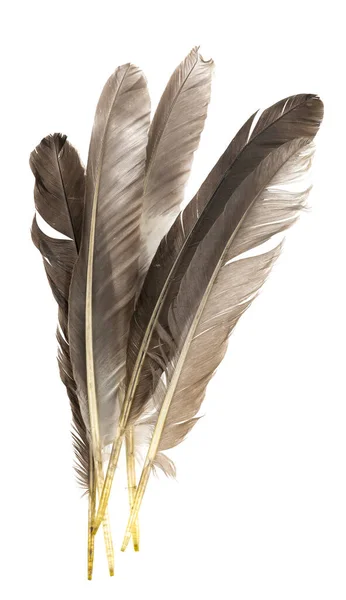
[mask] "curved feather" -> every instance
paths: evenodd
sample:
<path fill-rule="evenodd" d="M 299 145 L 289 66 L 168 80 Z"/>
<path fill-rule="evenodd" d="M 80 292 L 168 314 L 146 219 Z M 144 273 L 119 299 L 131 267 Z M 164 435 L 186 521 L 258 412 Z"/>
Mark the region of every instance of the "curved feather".
<path fill-rule="evenodd" d="M 168 319 L 169 334 L 174 347 L 173 360 L 162 354 L 161 361 L 165 364 L 164 375 L 156 389 L 154 400 L 160 407 L 156 426 L 145 462 L 127 528 L 122 550 L 126 548 L 131 532 L 132 524 L 138 516 L 139 509 L 157 452 L 178 445 L 194 425 L 208 383 L 224 354 L 228 338 L 240 317 L 256 296 L 280 251 L 280 246 L 265 254 L 237 260 L 240 252 L 251 249 L 292 225 L 305 203 L 309 188 L 306 182 L 306 175 L 310 166 L 313 150 L 311 139 L 298 139 L 281 146 L 266 157 L 235 191 L 232 198 L 199 245 L 179 285 L 179 291 L 169 306 Z"/>
<path fill-rule="evenodd" d="M 59 306 L 57 335 L 58 343 L 58 360 L 60 376 L 66 388 L 70 403 L 74 430 L 72 434 L 76 458 L 76 467 L 77 479 L 82 487 L 88 488 L 89 454 L 89 445 L 86 428 L 82 418 L 72 371 L 67 329 L 68 313 L 68 299 L 72 272 L 77 256 L 80 240 L 84 203 L 85 181 L 84 168 L 81 163 L 78 153 L 62 134 L 56 134 L 45 137 L 30 155 L 30 166 L 35 177 L 34 199 L 37 211 L 51 227 L 70 238 L 71 239 L 57 239 L 46 235 L 39 227 L 35 215 L 32 226 L 32 239 L 42 256 L 46 273 L 53 295 Z"/>
<path fill-rule="evenodd" d="M 84 202 L 84 195 L 80 195 L 84 189 L 84 169 L 81 164 L 79 156 L 77 152 L 64 135 L 58 133 L 44 138 L 30 155 L 30 166 L 35 178 L 34 198 L 36 209 L 44 220 L 53 228 L 71 239 L 74 243 L 78 252 L 80 241 Z"/>
<path fill-rule="evenodd" d="M 120 450 L 124 427 L 129 423 L 134 425 L 141 418 L 158 385 L 167 360 L 173 360 L 176 349 L 170 337 L 168 319 L 169 309 L 178 292 L 180 284 L 197 250 L 219 217 L 231 202 L 236 189 L 258 166 L 269 154 L 295 139 L 302 137 L 312 138 L 317 132 L 323 115 L 323 104 L 316 96 L 304 94 L 285 99 L 265 111 L 251 134 L 254 115 L 243 126 L 213 169 L 194 198 L 175 222 L 159 246 L 145 279 L 131 325 L 127 363 L 127 389 L 109 463 L 96 521 L 96 528 L 100 523 L 106 507 Z M 183 317 L 188 318 L 188 311 Z"/>
<path fill-rule="evenodd" d="M 237 186 L 254 170 L 268 154 L 282 145 L 299 137 L 311 137 L 316 134 L 323 114 L 323 103 L 314 95 L 298 95 L 283 100 L 264 111 L 252 133 L 250 133 L 255 114 L 245 123 L 206 179 L 196 195 L 176 220 L 167 235 L 162 241 L 155 255 L 143 285 L 131 326 L 127 366 L 129 385 L 128 395 L 132 404 L 130 415 L 131 420 L 135 421 L 143 411 L 146 403 L 154 391 L 162 369 L 159 364 L 157 348 L 164 344 L 168 352 L 169 339 L 165 341 L 162 333 L 167 326 L 167 308 L 176 293 L 180 281 L 200 242 L 224 209 Z"/>
<path fill-rule="evenodd" d="M 72 278 L 70 297 L 69 332 L 73 370 L 84 421 L 92 436 L 94 453 L 100 443 L 102 447 L 112 439 L 117 415 L 117 393 L 124 379 L 126 349 L 130 317 L 132 313 L 136 288 L 140 237 L 140 223 L 147 137 L 149 122 L 149 100 L 145 78 L 138 68 L 131 65 L 125 65 L 118 68 L 105 85 L 97 107 L 91 139 L 87 169 L 85 214 L 80 252 Z M 100 440 L 96 433 L 99 418 Z M 89 421 L 96 418 L 96 424 Z"/>
<path fill-rule="evenodd" d="M 211 82 L 213 69 L 213 61 L 203 61 L 196 46 L 172 74 L 159 103 L 149 130 L 146 169 L 144 185 L 143 210 L 141 223 L 142 245 L 140 261 L 140 274 L 144 276 L 162 238 L 167 232 L 179 212 L 184 193 L 184 187 L 188 179 L 195 151 L 198 147 L 205 120 L 210 99 Z"/>
<path fill-rule="evenodd" d="M 242 254 L 269 240 L 272 236 L 289 228 L 296 220 L 300 211 L 304 207 L 310 187 L 307 182 L 307 174 L 313 154 L 313 145 L 309 140 L 303 139 L 286 144 L 269 155 L 235 192 L 232 203 L 219 218 L 199 247 L 180 285 L 178 294 L 170 306 L 168 319 L 171 338 L 177 346 L 174 359 L 168 366 L 166 393 L 171 396 L 170 405 L 158 449 L 163 450 L 177 445 L 189 431 L 195 422 L 191 422 L 199 410 L 208 383 L 225 352 L 228 338 L 239 319 L 258 293 L 280 251 L 281 245 L 268 252 L 247 258 L 238 258 Z M 215 240 L 228 238 L 221 256 L 215 248 Z M 187 306 L 186 292 L 191 289 L 194 296 L 199 298 L 198 302 L 192 301 L 192 306 Z M 202 273 L 197 273 L 201 263 L 205 265 Z M 289 187 L 293 182 L 295 191 L 290 191 Z M 183 318 L 186 311 L 190 312 L 188 318 Z"/>

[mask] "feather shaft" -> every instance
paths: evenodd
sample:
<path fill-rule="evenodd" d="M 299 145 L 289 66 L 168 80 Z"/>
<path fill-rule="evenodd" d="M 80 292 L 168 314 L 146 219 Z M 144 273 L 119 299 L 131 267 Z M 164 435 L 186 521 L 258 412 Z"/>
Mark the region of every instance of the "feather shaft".
<path fill-rule="evenodd" d="M 113 444 L 107 470 L 107 472 L 100 498 L 98 508 L 93 527 L 94 534 L 96 534 L 101 523 L 107 507 L 115 472 L 118 462 L 123 441 L 126 429 L 126 426 L 130 409 L 130 404 L 123 402 L 122 410 L 116 432 L 115 436 L 115 440 Z"/>
<path fill-rule="evenodd" d="M 96 507 L 96 489 L 94 473 L 94 464 L 91 447 L 90 446 L 89 455 L 90 466 L 89 473 L 89 486 L 88 509 L 88 552 L 87 556 L 88 564 L 88 580 L 92 580 L 94 557 L 94 543 L 95 539 L 93 534 L 92 525 L 94 518 Z"/>
<path fill-rule="evenodd" d="M 138 519 L 138 515 L 150 475 L 156 454 L 158 450 L 173 396 L 181 374 L 189 348 L 194 336 L 195 331 L 206 304 L 214 282 L 229 246 L 227 246 L 221 257 L 200 304 L 196 313 L 177 363 L 160 411 L 153 435 L 145 461 L 134 501 L 127 526 L 122 546 L 121 551 L 125 551 L 129 541 L 134 522 Z"/>
<path fill-rule="evenodd" d="M 194 331 L 192 326 L 187 339 L 173 376 L 172 382 L 168 390 L 161 408 L 149 448 L 142 471 L 136 494 L 133 503 L 122 546 L 120 551 L 125 551 L 131 536 L 134 524 L 138 520 L 138 516 L 140 508 L 144 495 L 158 448 L 167 417 L 173 395 L 189 348 L 189 344 L 193 338 Z M 199 317 L 203 310 L 204 306 L 202 303 L 196 317 Z"/>
<path fill-rule="evenodd" d="M 133 503 L 137 487 L 136 484 L 135 457 L 135 452 L 134 429 L 131 425 L 126 432 L 126 455 L 127 471 L 128 485 L 129 505 L 131 510 Z M 135 551 L 139 551 L 139 524 L 137 519 L 132 529 L 133 546 Z"/>

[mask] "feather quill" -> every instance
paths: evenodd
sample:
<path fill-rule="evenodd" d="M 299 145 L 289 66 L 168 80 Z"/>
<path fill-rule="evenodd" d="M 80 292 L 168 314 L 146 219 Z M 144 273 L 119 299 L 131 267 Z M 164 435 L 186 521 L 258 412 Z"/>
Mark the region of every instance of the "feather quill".
<path fill-rule="evenodd" d="M 168 309 L 168 331 L 173 349 L 170 360 L 165 353 L 161 357 L 165 376 L 156 388 L 154 401 L 160 408 L 156 425 L 134 501 L 122 549 L 126 548 L 133 523 L 137 516 L 157 451 L 170 448 L 180 443 L 196 422 L 195 416 L 198 412 L 208 383 L 224 354 L 229 336 L 240 317 L 256 296 L 280 251 L 280 246 L 269 252 L 248 258 L 238 259 L 241 254 L 263 243 L 276 234 L 285 230 L 295 222 L 299 212 L 304 205 L 309 189 L 306 184 L 306 176 L 311 163 L 313 146 L 311 138 L 301 138 L 287 143 L 270 153 L 234 192 L 231 200 L 206 234 L 196 250 L 180 283 L 177 292 Z"/>
<path fill-rule="evenodd" d="M 170 354 L 174 349 L 166 332 L 168 324 L 168 309 L 179 288 L 180 282 L 199 245 L 229 202 L 238 185 L 274 150 L 299 137 L 313 137 L 317 132 L 322 116 L 322 102 L 314 95 L 300 95 L 285 99 L 264 111 L 251 134 L 251 129 L 255 114 L 245 123 L 209 175 L 194 198 L 177 218 L 167 235 L 162 241 L 154 257 L 145 280 L 132 321 L 129 342 L 127 363 L 128 383 L 119 427 L 109 463 L 104 487 L 94 528 L 98 527 L 107 503 L 124 432 L 123 427 L 127 422 L 136 423 L 143 413 L 149 400 L 154 392 L 164 368 L 160 354 L 166 352 Z"/>

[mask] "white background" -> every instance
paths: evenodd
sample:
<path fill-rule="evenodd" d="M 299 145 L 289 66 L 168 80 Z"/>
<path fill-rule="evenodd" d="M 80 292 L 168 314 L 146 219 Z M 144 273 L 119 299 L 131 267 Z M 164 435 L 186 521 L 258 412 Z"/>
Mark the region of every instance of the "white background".
<path fill-rule="evenodd" d="M 214 598 L 238 600 L 345 600 L 346 528 L 345 291 L 345 101 L 342 2 L 290 1 L 235 2 L 121 2 L 33 2 L 7 2 L 2 19 L 1 120 L 1 347 L 3 351 L 1 385 L 1 596 L 9 600 L 26 597 L 59 599 L 108 598 L 156 600 Z M 254 111 L 293 93 L 318 93 L 325 102 L 325 121 L 318 137 L 311 208 L 288 235 L 284 251 L 260 297 L 241 320 L 230 342 L 228 354 L 209 388 L 201 420 L 184 444 L 172 453 L 178 469 L 178 482 L 151 478 L 141 513 L 141 553 L 119 551 L 128 510 L 124 469 L 118 472 L 110 509 L 113 518 L 116 553 L 116 578 L 109 579 L 100 535 L 97 542 L 94 582 L 86 582 L 86 499 L 81 499 L 73 477 L 69 406 L 56 366 L 56 308 L 43 272 L 41 261 L 29 238 L 33 208 L 33 178 L 28 165 L 29 153 L 48 132 L 65 132 L 86 161 L 94 110 L 103 84 L 115 67 L 130 60 L 145 70 L 154 108 L 172 70 L 197 43 L 205 59 L 213 56 L 216 68 L 210 112 L 186 196 L 190 198 L 240 126 Z"/>

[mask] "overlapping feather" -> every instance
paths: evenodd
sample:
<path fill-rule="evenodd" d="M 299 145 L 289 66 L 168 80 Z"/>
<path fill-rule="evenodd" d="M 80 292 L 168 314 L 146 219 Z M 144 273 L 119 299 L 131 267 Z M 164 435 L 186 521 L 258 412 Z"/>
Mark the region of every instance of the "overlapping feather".
<path fill-rule="evenodd" d="M 168 362 L 165 371 L 167 377 L 160 381 L 165 390 L 157 404 L 162 405 L 167 395 L 171 397 L 166 420 L 158 448 L 163 451 L 178 444 L 193 426 L 209 381 L 223 357 L 229 336 L 240 317 L 257 295 L 280 251 L 281 245 L 268 252 L 246 258 L 238 258 L 244 253 L 269 240 L 272 236 L 285 230 L 295 222 L 299 212 L 304 206 L 310 183 L 306 178 L 313 152 L 312 140 L 303 138 L 289 142 L 268 155 L 254 172 L 246 178 L 233 195 L 232 199 L 203 240 L 195 254 L 180 284 L 178 292 L 169 309 L 168 319 L 170 336 L 176 345 L 173 360 Z M 221 256 L 217 241 L 221 239 L 226 240 Z M 293 182 L 296 191 L 289 191 Z"/>
<path fill-rule="evenodd" d="M 31 237 L 42 254 L 49 283 L 59 306 L 59 369 L 71 402 L 79 477 L 86 487 L 93 481 L 101 495 L 94 533 L 104 517 L 112 481 L 126 427 L 131 512 L 124 548 L 132 532 L 136 546 L 134 525 L 151 470 L 157 466 L 174 475 L 174 465 L 162 452 L 179 444 L 195 424 L 207 386 L 226 349 L 228 339 L 236 323 L 258 293 L 282 247 L 245 258 L 241 256 L 294 224 L 310 190 L 305 183 L 313 152 L 313 140 L 322 119 L 323 105 L 316 96 L 306 94 L 287 98 L 264 111 L 256 121 L 256 113 L 242 127 L 184 211 L 178 214 L 185 186 L 207 114 L 213 63 L 203 61 L 195 47 L 170 77 L 149 130 L 150 103 L 145 80 L 138 68 L 130 64 L 119 67 L 106 83 L 97 107 L 89 152 L 84 203 L 84 169 L 65 136 L 57 134 L 45 138 L 32 154 L 30 162 L 35 178 L 35 206 L 41 217 L 66 238 L 56 239 L 43 234 L 34 218 Z M 135 497 L 133 453 L 144 438 L 150 445 Z M 89 576 L 92 571 L 93 539 L 91 528 L 96 498 L 93 486 L 89 518 Z M 116 437 L 103 490 L 102 450 Z M 107 553 L 111 574 L 113 567 L 112 545 L 108 523 L 104 521 Z"/>
<path fill-rule="evenodd" d="M 157 408 L 157 421 L 136 493 L 122 549 L 126 549 L 132 525 L 137 516 L 151 470 L 158 452 L 174 447 L 181 442 L 194 425 L 209 381 L 223 357 L 229 336 L 238 320 L 257 294 L 280 251 L 280 246 L 266 253 L 248 258 L 238 258 L 240 254 L 261 244 L 293 224 L 305 202 L 309 189 L 306 179 L 313 152 L 312 137 L 293 140 L 272 151 L 259 165 L 237 188 L 222 212 L 196 248 L 167 310 L 167 326 L 158 329 L 164 333 L 163 344 L 156 349 L 162 374 L 156 386 L 153 403 Z M 160 351 L 167 346 L 168 351 Z"/>
<path fill-rule="evenodd" d="M 194 48 L 181 64 L 177 68 L 171 77 L 156 111 L 149 133 L 146 167 L 143 192 L 143 205 L 141 221 L 141 248 L 139 270 L 138 292 L 141 286 L 145 273 L 162 237 L 166 232 L 177 214 L 183 197 L 183 189 L 189 174 L 194 152 L 198 145 L 206 116 L 209 101 L 212 72 L 212 61 L 204 61 L 198 53 L 198 49 Z M 116 438 L 117 442 L 113 447 L 109 467 L 114 472 L 119 455 L 121 444 L 127 422 L 127 401 L 125 397 L 119 419 Z M 100 502 L 104 502 L 104 494 Z M 134 438 L 139 438 L 137 432 Z"/>
<path fill-rule="evenodd" d="M 163 236 L 167 233 L 179 212 L 184 193 L 184 188 L 189 176 L 194 153 L 198 147 L 206 116 L 210 97 L 213 61 L 204 61 L 196 46 L 176 69 L 172 75 L 160 100 L 150 127 L 147 148 L 146 170 L 144 184 L 143 209 L 141 223 L 142 246 L 140 260 L 140 276 L 142 281 Z"/>
<path fill-rule="evenodd" d="M 244 179 L 252 173 L 270 153 L 284 145 L 301 137 L 312 138 L 318 130 L 323 112 L 323 106 L 320 100 L 312 95 L 300 95 L 285 99 L 263 112 L 251 132 L 255 114 L 243 126 L 207 178 L 194 198 L 175 222 L 168 233 L 163 239 L 154 257 L 143 285 L 130 330 L 127 363 L 127 388 L 123 408 L 126 423 L 148 425 L 148 436 L 153 426 L 153 414 L 147 419 L 146 413 L 153 410 L 152 398 L 169 361 L 174 360 L 177 346 L 169 326 L 170 308 L 179 291 L 180 285 L 198 248 L 230 202 L 233 194 Z M 98 512 L 97 526 L 106 505 L 120 447 L 119 442 L 121 435 L 119 431 L 114 445 Z M 222 240 L 215 239 L 215 248 L 222 252 Z M 181 319 L 189 319 L 189 310 L 180 314 Z M 195 293 L 187 292 L 198 302 L 198 288 Z M 184 321 L 179 325 L 184 328 Z"/>
<path fill-rule="evenodd" d="M 311 95 L 301 95 L 287 98 L 264 111 L 251 134 L 250 133 L 255 114 L 245 123 L 202 185 L 199 191 L 174 223 L 166 237 L 163 238 L 150 267 L 139 298 L 130 331 L 127 368 L 132 402 L 130 420 L 135 422 L 143 412 L 154 391 L 162 371 L 159 355 L 163 348 L 169 353 L 169 335 L 165 334 L 167 330 L 169 305 L 177 292 L 180 282 L 198 246 L 230 200 L 233 192 L 248 174 L 252 172 L 269 153 L 284 144 L 298 137 L 308 137 L 316 135 L 322 114 L 322 104 L 319 99 Z"/>
<path fill-rule="evenodd" d="M 32 226 L 32 238 L 35 245 L 40 251 L 49 283 L 59 307 L 57 337 L 59 346 L 58 357 L 60 376 L 66 388 L 71 407 L 74 427 L 73 439 L 76 456 L 76 466 L 77 478 L 83 487 L 88 488 L 89 456 L 89 444 L 86 428 L 81 414 L 71 362 L 67 328 L 69 303 L 68 302 L 72 271 L 77 258 L 80 242 L 84 203 L 85 180 L 84 169 L 76 151 L 64 135 L 56 134 L 45 137 L 30 155 L 30 166 L 35 177 L 34 199 L 37 212 L 57 232 L 67 237 L 63 239 L 53 238 L 45 234 L 39 227 L 35 215 Z"/>
<path fill-rule="evenodd" d="M 140 242 L 140 222 L 150 104 L 145 80 L 140 70 L 130 64 L 118 68 L 105 85 L 97 107 L 91 139 L 87 169 L 85 211 L 81 247 L 71 283 L 69 325 L 69 332 L 73 370 L 83 417 L 88 429 L 90 428 L 90 411 L 96 412 L 100 429 L 100 444 L 102 448 L 113 439 L 119 404 L 119 393 L 124 379 L 128 330 L 136 291 Z M 89 408 L 93 397 L 95 402 L 94 409 Z M 95 426 L 91 425 L 91 435 L 95 434 Z M 98 443 L 93 442 L 95 451 Z"/>

